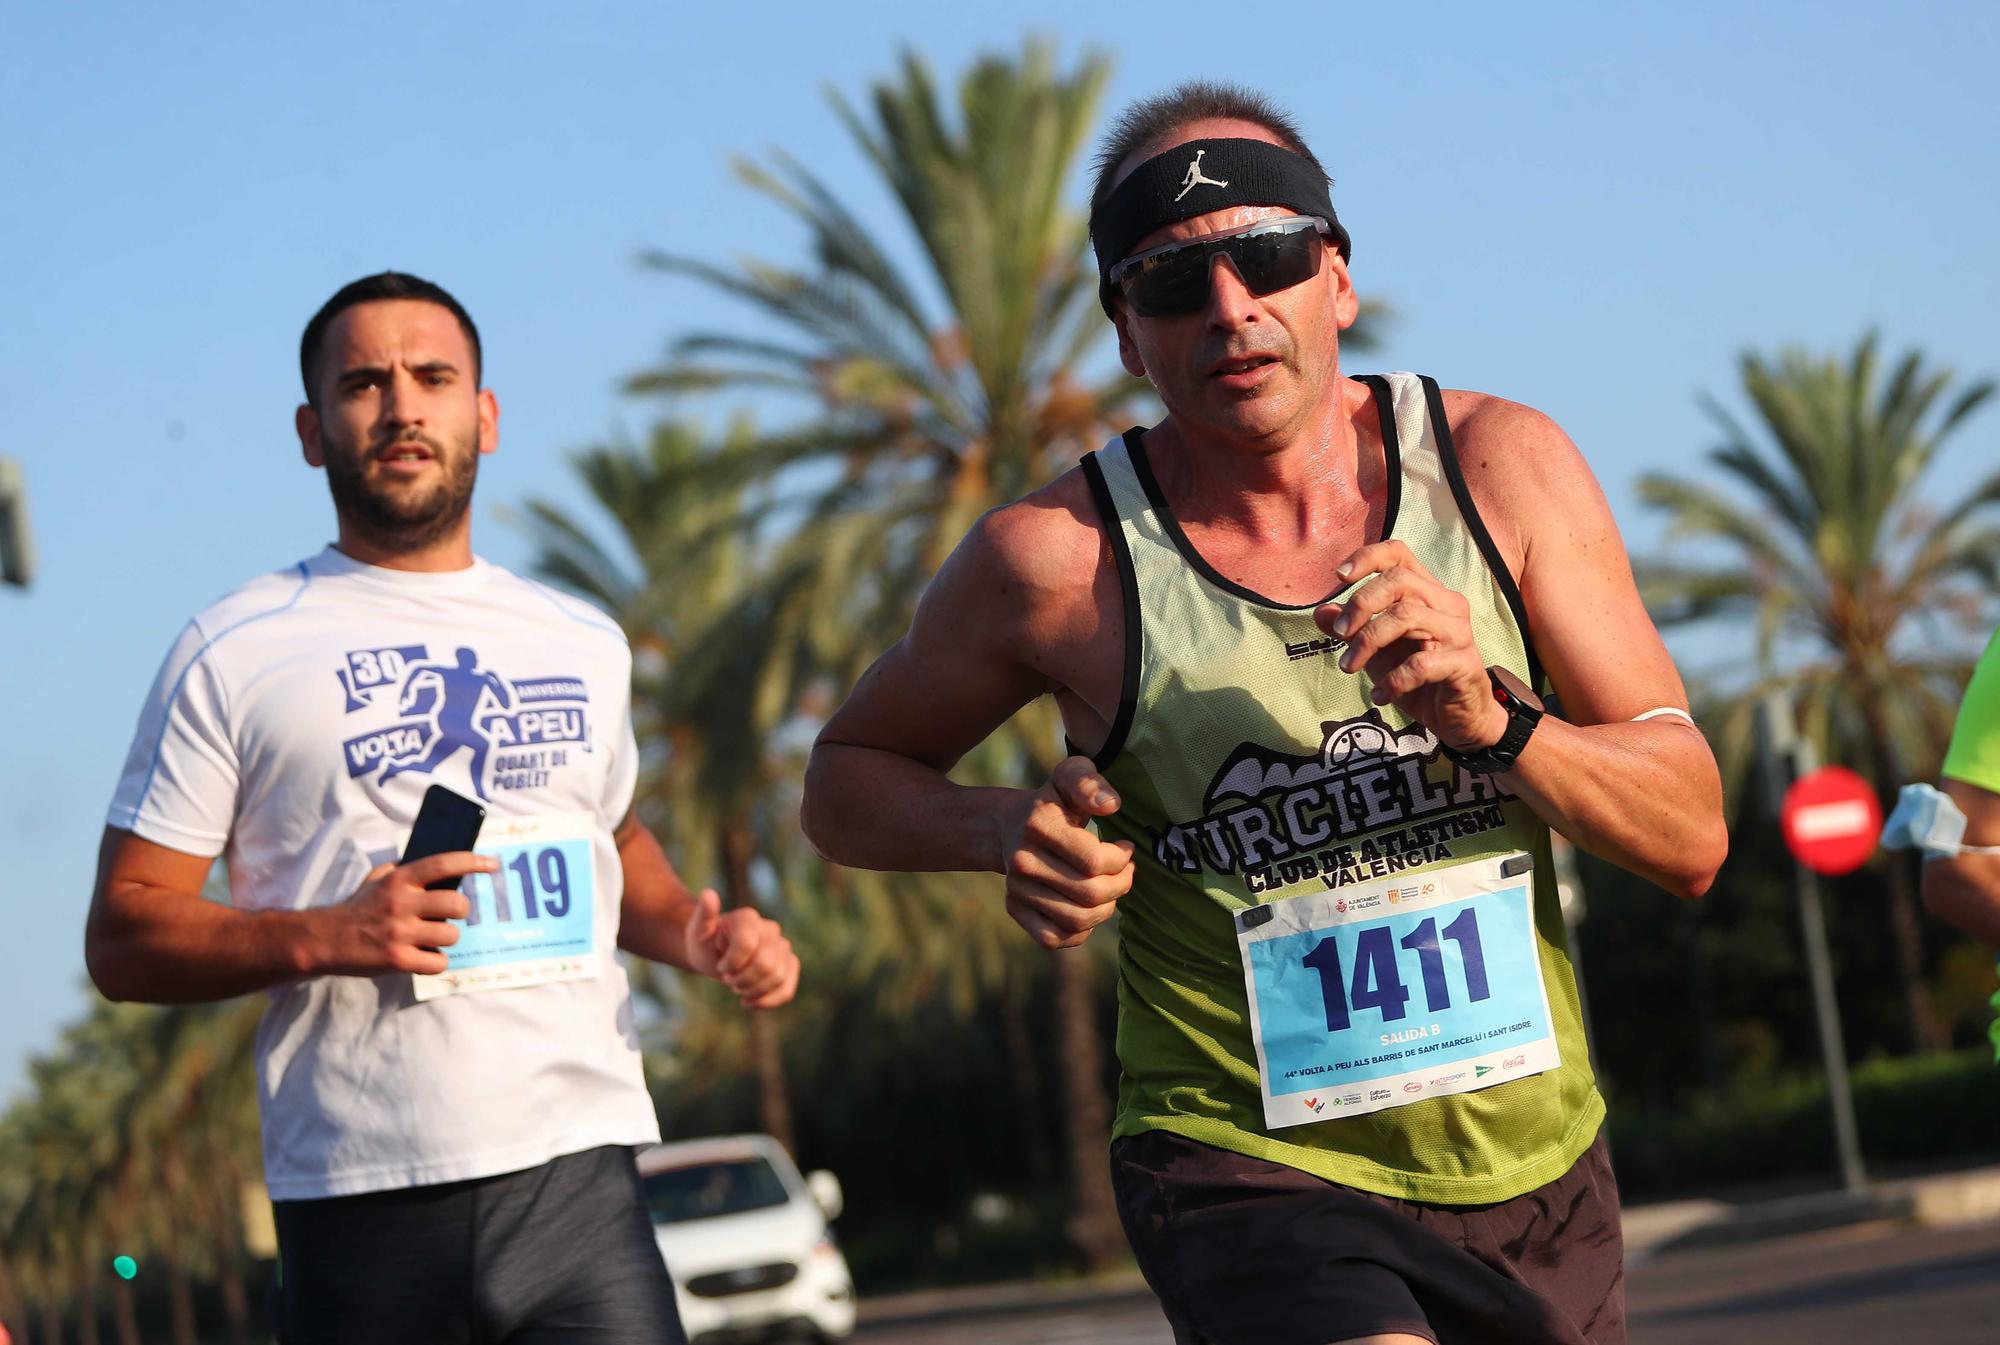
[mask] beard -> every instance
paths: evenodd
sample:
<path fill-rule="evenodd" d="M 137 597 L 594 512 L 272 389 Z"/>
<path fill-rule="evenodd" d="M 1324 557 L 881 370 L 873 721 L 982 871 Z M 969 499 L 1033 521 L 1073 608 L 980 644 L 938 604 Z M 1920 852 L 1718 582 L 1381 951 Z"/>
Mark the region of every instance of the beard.
<path fill-rule="evenodd" d="M 322 430 L 328 484 L 339 518 L 372 542 L 396 550 L 413 550 L 432 544 L 455 530 L 466 516 L 475 485 L 479 454 L 475 444 L 460 443 L 448 448 L 442 441 L 420 433 L 403 433 L 378 445 L 384 449 L 394 443 L 422 444 L 442 469 L 442 480 L 422 485 L 406 484 L 399 487 L 371 481 L 368 475 L 370 453 L 336 439 Z"/>

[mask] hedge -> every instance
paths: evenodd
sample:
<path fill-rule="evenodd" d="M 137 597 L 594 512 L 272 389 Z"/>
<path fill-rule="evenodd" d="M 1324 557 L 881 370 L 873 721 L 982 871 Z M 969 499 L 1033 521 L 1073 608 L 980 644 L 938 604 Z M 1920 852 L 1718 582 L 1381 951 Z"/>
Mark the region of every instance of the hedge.
<path fill-rule="evenodd" d="M 1610 1138 L 1621 1190 L 1628 1197 L 1698 1194 L 1747 1185 L 1831 1183 L 1837 1175 L 1836 1149 L 1823 1077 L 1784 1077 L 1700 1099 L 1690 1111 L 1672 1113 L 1611 1110 Z M 1852 1094 L 1863 1159 L 1873 1177 L 1926 1168 L 1959 1166 L 2000 1157 L 2000 1072 L 1988 1047 L 1947 1054 L 1871 1060 L 1851 1069 Z"/>

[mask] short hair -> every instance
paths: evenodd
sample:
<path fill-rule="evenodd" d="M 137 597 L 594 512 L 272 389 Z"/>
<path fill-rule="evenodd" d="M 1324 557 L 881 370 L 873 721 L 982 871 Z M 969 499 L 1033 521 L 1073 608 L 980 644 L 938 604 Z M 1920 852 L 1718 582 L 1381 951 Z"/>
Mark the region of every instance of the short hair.
<path fill-rule="evenodd" d="M 1295 119 L 1271 98 L 1244 86 L 1193 79 L 1129 106 L 1114 120 L 1096 156 L 1090 210 L 1093 220 L 1115 185 L 1117 168 L 1134 152 L 1193 122 L 1215 119 L 1241 120 L 1255 123 L 1275 135 L 1283 147 L 1307 159 L 1330 183 L 1330 176 L 1306 143 Z"/>
<path fill-rule="evenodd" d="M 413 275 L 395 271 L 386 271 L 350 282 L 329 298 L 307 323 L 300 342 L 300 370 L 308 402 L 315 401 L 314 371 L 321 355 L 327 329 L 338 314 L 363 303 L 393 300 L 412 300 L 436 304 L 453 314 L 470 344 L 474 359 L 474 383 L 479 383 L 483 361 L 482 346 L 475 323 L 459 301 L 440 286 Z"/>

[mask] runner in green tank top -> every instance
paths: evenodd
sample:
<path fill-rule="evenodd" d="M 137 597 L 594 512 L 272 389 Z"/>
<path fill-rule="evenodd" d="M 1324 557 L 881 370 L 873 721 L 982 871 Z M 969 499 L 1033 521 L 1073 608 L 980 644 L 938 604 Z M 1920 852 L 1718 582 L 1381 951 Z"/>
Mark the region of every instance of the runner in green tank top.
<path fill-rule="evenodd" d="M 1962 700 L 1941 774 L 1942 791 L 1966 818 L 1961 845 L 1980 848 L 2000 846 L 2000 633 L 1995 634 L 1980 658 Z M 1923 872 L 1923 899 L 1928 911 L 2000 951 L 2000 853 L 1961 853 L 1947 856 L 1926 856 Z M 1996 1014 L 1988 1029 L 1997 1056 L 2000 1060 L 2000 991 L 1991 998 Z"/>
<path fill-rule="evenodd" d="M 907 635 L 872 667 L 820 736 L 808 773 L 803 823 L 828 858 L 864 868 L 1003 872 L 1009 913 L 1047 948 L 1071 947 L 1118 912 L 1120 1093 L 1111 1166 L 1126 1231 L 1182 1342 L 1623 1341 L 1619 1216 L 1548 853 L 1548 829 L 1685 897 L 1706 890 L 1726 850 L 1717 773 L 1674 668 L 1638 599 L 1615 524 L 1589 469 L 1558 427 L 1527 407 L 1406 375 L 1344 377 L 1337 348 L 1358 307 L 1326 174 L 1282 112 L 1245 91 L 1194 84 L 1129 109 L 1107 138 L 1090 216 L 1105 302 L 1126 368 L 1151 380 L 1169 414 L 1151 430 L 1132 430 L 1047 487 L 981 519 L 935 578 Z M 1054 696 L 1075 751 L 1037 791 L 956 785 L 945 772 L 1025 702 Z"/>

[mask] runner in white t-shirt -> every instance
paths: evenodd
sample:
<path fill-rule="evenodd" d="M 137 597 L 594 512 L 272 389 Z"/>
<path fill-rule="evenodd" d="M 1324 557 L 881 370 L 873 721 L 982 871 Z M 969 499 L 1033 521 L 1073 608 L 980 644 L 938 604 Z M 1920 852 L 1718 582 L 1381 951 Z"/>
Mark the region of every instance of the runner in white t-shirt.
<path fill-rule="evenodd" d="M 496 448 L 498 403 L 481 385 L 477 329 L 453 297 L 416 277 L 387 272 L 344 287 L 307 326 L 300 356 L 308 397 L 295 418 L 307 463 L 328 470 L 340 541 L 293 567 L 249 582 L 195 617 L 170 652 L 148 699 L 109 816 L 85 950 L 93 979 L 111 999 L 185 1003 L 267 991 L 257 1049 L 266 1172 L 280 1228 L 280 1337 L 293 1341 L 679 1340 L 674 1301 L 639 1193 L 630 1148 L 658 1140 L 618 947 L 719 980 L 755 1010 L 791 999 L 799 964 L 780 928 L 750 909 L 721 913 L 714 892 L 692 896 L 630 809 L 636 773 L 628 648 L 619 627 L 593 609 L 473 556 L 468 511 L 479 456 Z M 437 783 L 486 808 L 478 850 L 395 865 L 425 791 Z M 199 897 L 216 855 L 227 856 L 231 904 Z M 462 893 L 426 885 L 463 876 Z"/>

